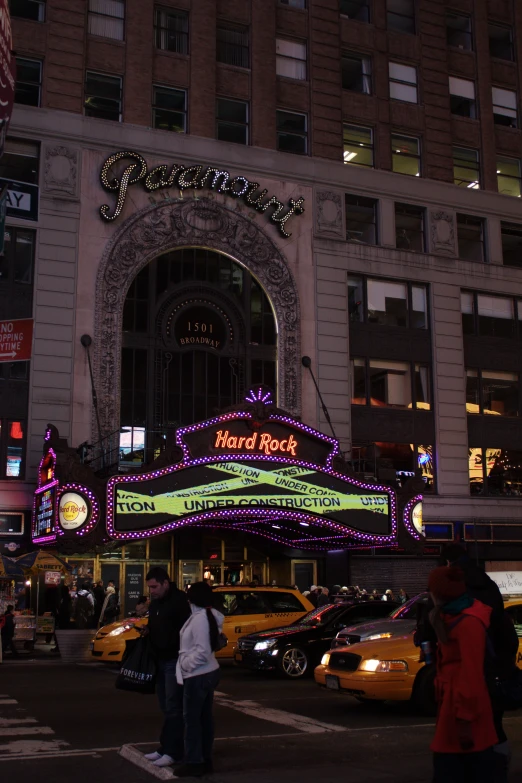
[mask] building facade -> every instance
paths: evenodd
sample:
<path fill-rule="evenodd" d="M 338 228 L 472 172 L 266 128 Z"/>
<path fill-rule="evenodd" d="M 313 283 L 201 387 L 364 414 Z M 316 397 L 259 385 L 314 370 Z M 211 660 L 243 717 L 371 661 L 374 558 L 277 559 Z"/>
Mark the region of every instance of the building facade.
<path fill-rule="evenodd" d="M 157 458 L 172 432 L 240 402 L 252 384 L 273 387 L 280 408 L 326 434 L 332 434 L 302 356 L 308 356 L 350 470 L 362 479 L 401 487 L 416 474 L 423 479 L 425 552 L 435 555 L 442 540 L 468 540 L 482 560 L 513 567 L 522 538 L 521 355 L 522 332 L 521 75 L 522 10 L 516 2 L 399 0 L 146 0 L 11 0 L 11 12 L 18 67 L 17 99 L 0 174 L 10 185 L 1 289 L 2 319 L 35 319 L 31 362 L 2 362 L 0 481 L 2 540 L 13 548 L 28 531 L 44 435 L 50 422 L 93 469 L 135 470 Z M 408 547 L 314 556 L 263 549 L 251 536 L 239 541 L 209 533 L 152 539 L 117 549 L 98 549 L 90 561 L 97 577 L 152 562 L 170 562 L 179 583 L 199 577 L 216 560 L 215 580 L 227 581 L 232 570 L 267 580 L 297 579 L 295 565 L 307 563 L 306 579 L 350 580 L 368 586 L 421 586 L 430 561 Z M 100 442 L 108 444 L 100 466 Z"/>

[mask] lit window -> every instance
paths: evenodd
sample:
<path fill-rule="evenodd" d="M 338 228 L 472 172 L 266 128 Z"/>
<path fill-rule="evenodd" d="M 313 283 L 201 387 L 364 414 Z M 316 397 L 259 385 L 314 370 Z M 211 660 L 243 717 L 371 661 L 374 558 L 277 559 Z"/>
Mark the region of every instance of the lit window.
<path fill-rule="evenodd" d="M 23 18 L 41 22 L 45 21 L 45 0 L 9 0 L 9 5 L 10 15 L 13 17 Z"/>
<path fill-rule="evenodd" d="M 155 8 L 155 42 L 158 49 L 184 54 L 188 54 L 188 13 L 180 10 Z"/>
<path fill-rule="evenodd" d="M 496 371 L 476 370 L 468 370 L 466 372 L 466 409 L 468 414 L 483 414 L 507 416 L 519 416 L 519 374 Z"/>
<path fill-rule="evenodd" d="M 346 225 L 347 241 L 365 244 L 377 244 L 377 200 L 356 195 L 346 194 L 345 199 Z"/>
<path fill-rule="evenodd" d="M 415 364 L 414 371 L 414 387 L 415 407 L 420 410 L 431 410 L 431 392 L 430 369 L 430 365 L 419 364 Z"/>
<path fill-rule="evenodd" d="M 370 21 L 370 0 L 340 0 L 340 11 L 341 15 L 357 21 L 368 22 Z"/>
<path fill-rule="evenodd" d="M 369 167 L 374 167 L 373 131 L 372 128 L 365 128 L 360 126 L 348 125 L 343 125 L 343 157 L 344 163 Z"/>
<path fill-rule="evenodd" d="M 518 224 L 501 222 L 501 235 L 503 259 L 503 265 L 522 267 L 522 224 Z"/>
<path fill-rule="evenodd" d="M 418 138 L 405 136 L 396 134 L 392 134 L 392 169 L 394 172 L 413 176 L 420 176 L 421 170 L 420 142 Z"/>
<path fill-rule="evenodd" d="M 160 86 L 153 86 L 153 127 L 159 129 L 172 131 L 182 133 L 186 133 L 187 103 L 187 95 L 185 90 L 171 88 Z"/>
<path fill-rule="evenodd" d="M 86 116 L 101 118 L 121 122 L 122 118 L 122 78 L 99 73 L 87 71 L 86 75 L 84 108 Z"/>
<path fill-rule="evenodd" d="M 477 115 L 476 111 L 475 88 L 475 82 L 450 76 L 449 81 L 450 101 L 451 113 L 457 115 L 470 118 L 475 119 Z"/>
<path fill-rule="evenodd" d="M 471 51 L 473 48 L 471 18 L 469 15 L 464 14 L 454 11 L 448 11 L 446 15 L 446 39 L 448 45 L 464 50 Z"/>
<path fill-rule="evenodd" d="M 387 29 L 413 34 L 415 34 L 415 4 L 414 0 L 386 0 L 387 20 Z"/>
<path fill-rule="evenodd" d="M 42 72 L 42 62 L 39 60 L 28 59 L 16 57 L 16 70 L 15 103 L 33 106 L 40 106 L 41 98 Z"/>
<path fill-rule="evenodd" d="M 371 58 L 353 53 L 346 53 L 342 55 L 341 63 L 342 73 L 342 88 L 347 90 L 367 94 L 372 94 L 372 77 Z"/>
<path fill-rule="evenodd" d="M 223 23 L 218 23 L 217 30 L 217 61 L 223 63 L 245 68 L 249 68 L 249 34 L 247 28 L 233 25 L 227 25 Z"/>
<path fill-rule="evenodd" d="M 412 406 L 412 395 L 410 366 L 409 362 L 398 362 L 385 360 L 369 359 L 370 405 L 377 407 L 384 407 L 407 408 Z"/>
<path fill-rule="evenodd" d="M 493 111 L 495 124 L 503 125 L 514 128 L 518 127 L 517 118 L 517 96 L 516 92 L 496 87 L 492 87 Z"/>
<path fill-rule="evenodd" d="M 480 174 L 479 151 L 472 149 L 453 147 L 453 161 L 454 183 L 460 187 L 472 189 L 480 189 Z"/>
<path fill-rule="evenodd" d="M 244 101 L 240 101 L 223 98 L 217 98 L 217 140 L 226 141 L 245 145 L 248 144 L 248 103 Z"/>
<path fill-rule="evenodd" d="M 276 110 L 276 117 L 277 143 L 277 150 L 299 154 L 307 154 L 307 115 L 280 110 Z"/>
<path fill-rule="evenodd" d="M 124 40 L 124 23 L 125 5 L 124 0 L 89 0 L 88 27 L 88 33 L 98 36 L 118 40 Z"/>
<path fill-rule="evenodd" d="M 520 497 L 522 493 L 522 452 L 494 447 L 485 448 L 479 447 L 469 447 L 469 468 L 470 490 L 471 495 L 508 496 Z"/>
<path fill-rule="evenodd" d="M 488 27 L 489 43 L 489 50 L 492 57 L 510 61 L 514 61 L 513 32 L 512 27 L 489 23 Z"/>
<path fill-rule="evenodd" d="M 484 219 L 478 217 L 457 213 L 457 227 L 458 249 L 459 257 L 467 260 L 483 262 L 487 260 L 485 253 L 485 223 Z"/>
<path fill-rule="evenodd" d="M 519 159 L 503 157 L 497 157 L 497 183 L 499 192 L 508 195 L 520 198 L 522 193 L 521 178 L 521 168 Z"/>
<path fill-rule="evenodd" d="M 412 103 L 418 103 L 417 76 L 417 71 L 415 67 L 409 66 L 394 62 L 389 62 L 389 78 L 390 98 L 396 100 Z"/>
<path fill-rule="evenodd" d="M 280 38 L 276 38 L 276 71 L 277 75 L 292 79 L 301 80 L 306 80 L 307 76 L 306 61 L 306 43 Z"/>
<path fill-rule="evenodd" d="M 367 405 L 367 391 L 366 368 L 366 360 L 362 358 L 354 358 L 351 363 L 352 373 L 352 380 L 351 403 L 355 405 Z"/>
<path fill-rule="evenodd" d="M 425 213 L 424 208 L 407 204 L 395 203 L 395 222 L 396 244 L 397 249 L 406 250 L 419 253 L 423 253 L 425 249 L 424 231 Z"/>
<path fill-rule="evenodd" d="M 7 441 L 6 458 L 4 472 L 5 478 L 23 478 L 24 467 L 23 463 L 25 443 L 25 422 L 17 420 L 9 420 L 7 423 Z"/>

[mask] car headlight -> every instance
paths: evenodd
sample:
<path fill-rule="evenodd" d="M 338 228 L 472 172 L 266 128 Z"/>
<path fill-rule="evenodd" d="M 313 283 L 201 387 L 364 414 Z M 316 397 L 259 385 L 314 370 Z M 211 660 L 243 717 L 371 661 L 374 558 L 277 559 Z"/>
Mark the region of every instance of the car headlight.
<path fill-rule="evenodd" d="M 255 644 L 254 649 L 256 651 L 260 651 L 267 650 L 271 648 L 276 644 L 276 640 L 274 639 L 270 639 L 268 640 L 260 641 Z"/>
<path fill-rule="evenodd" d="M 364 641 L 378 640 L 379 639 L 390 638 L 392 637 L 392 633 L 388 632 L 386 633 L 380 633 L 371 635 L 365 638 Z"/>
<path fill-rule="evenodd" d="M 328 666 L 330 661 L 330 653 L 325 653 L 322 657 L 321 661 L 321 665 L 326 666 Z"/>
<path fill-rule="evenodd" d="M 359 666 L 360 671 L 385 673 L 390 672 L 408 672 L 408 665 L 406 661 L 398 660 L 389 660 L 367 659 L 361 662 Z"/>
<path fill-rule="evenodd" d="M 124 625 L 119 627 L 109 632 L 107 635 L 112 637 L 120 635 L 133 628 L 134 626 L 131 624 L 126 624 Z"/>

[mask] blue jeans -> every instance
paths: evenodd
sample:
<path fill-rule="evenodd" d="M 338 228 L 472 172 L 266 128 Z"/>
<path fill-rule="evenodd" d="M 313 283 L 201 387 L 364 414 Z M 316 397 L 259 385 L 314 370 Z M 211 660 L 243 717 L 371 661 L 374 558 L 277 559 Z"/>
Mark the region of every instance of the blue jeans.
<path fill-rule="evenodd" d="M 213 703 L 214 691 L 220 680 L 220 669 L 214 671 L 185 679 L 183 689 L 183 717 L 185 725 L 185 763 L 198 764 L 211 761 L 214 736 Z"/>
<path fill-rule="evenodd" d="M 160 737 L 160 745 L 159 752 L 168 755 L 177 761 L 182 761 L 184 756 L 183 725 L 183 686 L 178 685 L 176 678 L 176 669 L 177 659 L 158 662 L 157 679 L 156 688 L 160 707 L 164 715 L 164 721 Z"/>

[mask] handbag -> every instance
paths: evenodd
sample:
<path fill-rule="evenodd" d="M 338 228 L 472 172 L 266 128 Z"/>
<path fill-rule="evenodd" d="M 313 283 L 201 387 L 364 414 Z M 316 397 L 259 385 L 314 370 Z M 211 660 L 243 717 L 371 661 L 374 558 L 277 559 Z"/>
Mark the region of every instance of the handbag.
<path fill-rule="evenodd" d="M 222 632 L 220 632 L 218 638 L 217 645 L 215 651 L 216 652 L 217 652 L 225 648 L 228 644 L 228 639 L 226 635 Z"/>
<path fill-rule="evenodd" d="M 126 649 L 119 673 L 116 679 L 115 687 L 118 689 L 145 694 L 151 694 L 155 692 L 157 673 L 157 665 L 147 636 L 126 643 Z"/>

